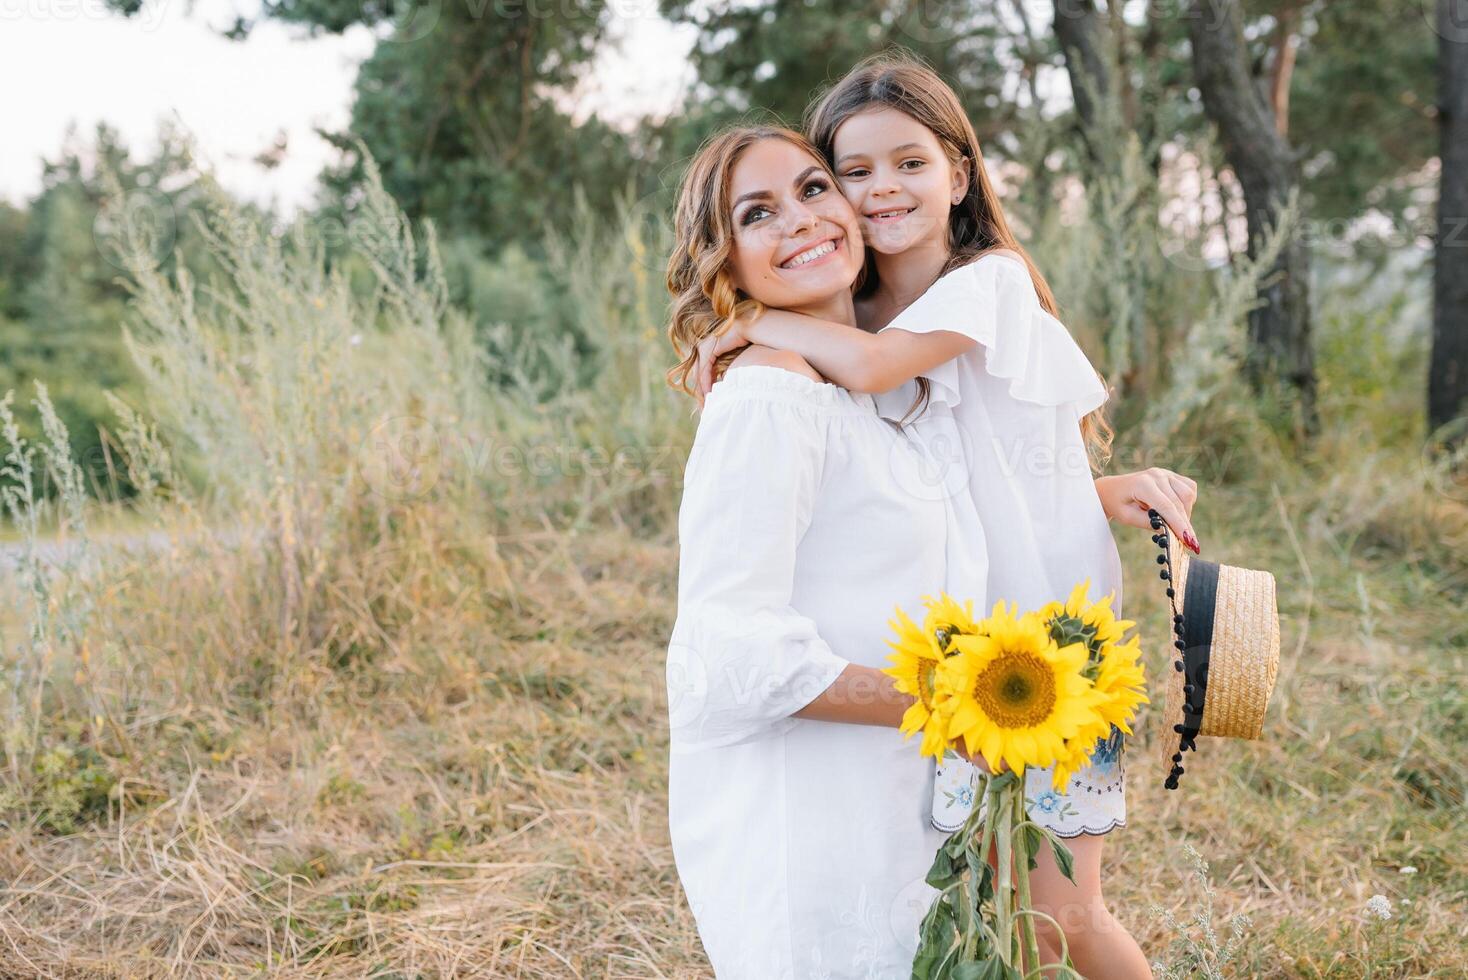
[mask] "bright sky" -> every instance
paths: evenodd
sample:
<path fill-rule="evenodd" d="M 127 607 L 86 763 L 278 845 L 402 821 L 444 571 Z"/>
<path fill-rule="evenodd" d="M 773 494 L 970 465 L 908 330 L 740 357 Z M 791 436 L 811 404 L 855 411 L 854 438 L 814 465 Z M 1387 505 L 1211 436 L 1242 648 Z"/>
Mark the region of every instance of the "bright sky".
<path fill-rule="evenodd" d="M 238 12 L 251 17 L 258 8 L 256 0 L 179 0 L 144 0 L 141 11 L 130 20 L 107 12 L 99 0 L 0 0 L 0 91 L 6 94 L 0 117 L 0 196 L 18 205 L 39 191 L 42 157 L 57 158 L 69 122 L 87 143 L 99 119 L 117 128 L 136 159 L 154 152 L 159 120 L 173 118 L 196 136 L 198 153 L 225 186 L 237 195 L 290 212 L 312 201 L 315 176 L 336 152 L 310 131 L 313 126 L 339 130 L 347 123 L 356 68 L 374 47 L 374 35 L 365 28 L 309 39 L 302 29 L 265 21 L 242 43 L 220 37 Z M 605 47 L 590 83 L 578 94 L 580 109 L 622 119 L 672 108 L 691 75 L 686 56 L 693 36 L 657 18 L 655 0 L 620 0 L 614 4 L 613 42 Z M 283 131 L 288 147 L 280 167 L 266 171 L 251 159 L 272 146 Z"/>

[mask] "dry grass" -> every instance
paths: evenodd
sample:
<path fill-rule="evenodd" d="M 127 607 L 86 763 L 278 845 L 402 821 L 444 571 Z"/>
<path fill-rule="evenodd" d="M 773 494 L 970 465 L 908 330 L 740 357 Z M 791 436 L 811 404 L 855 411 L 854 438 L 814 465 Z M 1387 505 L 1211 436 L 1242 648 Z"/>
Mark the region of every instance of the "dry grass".
<path fill-rule="evenodd" d="M 401 637 L 402 656 L 323 675 L 284 706 L 252 707 L 184 699 L 126 724 L 132 754 L 105 747 L 120 803 L 68 834 L 12 821 L 0 857 L 0 957 L 13 972 L 39 976 L 344 976 L 669 977 L 709 975 L 671 860 L 666 824 L 662 643 L 672 622 L 674 547 L 608 530 L 584 536 L 532 531 L 502 536 L 498 550 L 515 588 L 493 590 L 460 563 L 463 592 L 445 591 Z M 1129 748 L 1129 827 L 1111 838 L 1106 889 L 1110 905 L 1150 952 L 1166 948 L 1170 932 L 1145 910 L 1153 900 L 1188 919 L 1201 895 L 1187 885 L 1180 843 L 1187 839 L 1210 860 L 1219 916 L 1247 912 L 1254 924 L 1236 976 L 1360 977 L 1368 960 L 1376 976 L 1453 976 L 1468 971 L 1465 949 L 1464 710 L 1461 654 L 1423 644 L 1424 622 L 1377 611 L 1377 640 L 1352 635 L 1358 612 L 1319 582 L 1308 615 L 1299 589 L 1284 592 L 1284 665 L 1264 742 L 1208 744 L 1192 765 L 1186 790 L 1168 794 L 1150 764 L 1150 707 L 1141 741 Z M 1369 945 L 1361 907 L 1376 892 L 1411 900 Z M 190 568 L 150 569 L 157 587 L 189 590 Z M 1146 573 L 1150 550 L 1129 547 L 1131 581 Z M 217 566 L 215 586 L 249 575 L 243 562 Z M 1234 541 L 1225 550 L 1262 557 L 1256 542 Z M 1144 625 L 1144 636 L 1163 635 L 1159 607 Z"/>
<path fill-rule="evenodd" d="M 106 745 L 116 800 L 109 816 L 60 835 L 54 828 L 11 823 L 0 859 L 0 961 L 35 975 L 253 975 L 267 969 L 282 976 L 674 976 L 696 972 L 699 947 L 672 868 L 666 833 L 659 636 L 670 627 L 669 548 L 609 535 L 583 540 L 532 532 L 499 541 L 517 588 L 490 595 L 466 578 L 462 596 L 426 613 L 400 658 L 321 677 L 319 685 L 268 709 L 184 699 L 125 725 L 137 753 L 121 757 Z M 197 570 L 152 565 L 154 583 L 187 589 Z M 244 563 L 225 563 L 215 587 L 248 575 Z"/>

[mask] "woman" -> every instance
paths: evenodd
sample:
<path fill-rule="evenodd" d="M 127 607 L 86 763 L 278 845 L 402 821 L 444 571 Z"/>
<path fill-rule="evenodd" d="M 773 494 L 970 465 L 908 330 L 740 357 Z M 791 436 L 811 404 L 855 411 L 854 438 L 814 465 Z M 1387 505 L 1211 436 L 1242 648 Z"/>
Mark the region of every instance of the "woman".
<path fill-rule="evenodd" d="M 686 469 L 680 524 L 679 605 L 667 661 L 671 752 L 669 818 L 675 861 L 708 955 L 720 980 L 908 977 L 920 920 L 936 891 L 923 880 L 944 834 L 928 823 L 933 767 L 896 731 L 911 700 L 883 673 L 894 606 L 916 611 L 923 595 L 949 588 L 984 589 L 983 531 L 963 495 L 930 482 L 928 447 L 877 415 L 873 399 L 824 382 L 799 357 L 752 346 L 741 352 L 709 393 Z M 851 287 L 864 259 L 858 221 L 824 162 L 802 136 L 779 128 L 740 128 L 718 135 L 694 158 L 681 190 L 667 284 L 675 297 L 669 334 L 684 361 L 670 373 L 686 391 L 698 341 L 736 312 L 756 303 L 793 309 L 856 327 Z"/>

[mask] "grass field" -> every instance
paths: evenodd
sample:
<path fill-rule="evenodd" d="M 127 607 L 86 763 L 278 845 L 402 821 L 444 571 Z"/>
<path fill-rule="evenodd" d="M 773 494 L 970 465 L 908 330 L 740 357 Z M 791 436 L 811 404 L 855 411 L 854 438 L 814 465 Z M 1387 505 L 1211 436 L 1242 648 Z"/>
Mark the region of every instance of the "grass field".
<path fill-rule="evenodd" d="M 14 538 L 18 573 L 4 576 L 5 778 L 0 804 L 0 974 L 9 976 L 710 977 L 674 868 L 666 825 L 666 727 L 663 656 L 675 604 L 677 486 L 692 425 L 687 407 L 661 388 L 655 276 L 645 263 L 576 279 L 589 316 L 636 325 L 609 342 L 605 380 L 546 402 L 482 390 L 479 362 L 432 276 L 401 257 L 419 253 L 383 203 L 383 236 L 365 239 L 363 266 L 384 288 L 369 299 L 310 266 L 224 239 L 220 246 L 239 257 L 233 302 L 184 313 L 174 286 L 140 268 L 138 356 L 153 366 L 151 419 L 118 423 L 136 474 L 156 478 L 125 519 L 163 532 L 169 543 L 143 554 L 99 551 L 94 572 L 48 571 L 30 557 L 23 519 Z M 1106 898 L 1153 959 L 1200 977 L 1458 977 L 1468 975 L 1468 700 L 1468 494 L 1418 454 L 1421 349 L 1377 350 L 1370 315 L 1325 312 L 1320 340 L 1326 435 L 1301 452 L 1233 398 L 1189 420 L 1169 446 L 1195 449 L 1201 496 L 1194 517 L 1206 558 L 1274 571 L 1280 587 L 1283 662 L 1261 742 L 1202 743 L 1179 792 L 1165 792 L 1153 745 L 1158 705 L 1148 705 L 1127 756 L 1129 824 L 1107 844 Z M 1127 569 L 1126 617 L 1139 620 L 1150 675 L 1165 667 L 1166 620 L 1146 533 L 1116 528 Z M 64 496 L 49 518 L 74 540 L 114 519 L 109 509 Z M 1239 914 L 1250 920 L 1227 967 L 1203 969 Z M 228 546 L 201 530 L 221 526 L 262 528 Z M 65 446 L 54 439 L 34 458 L 65 474 Z M 1377 893 L 1392 903 L 1384 922 L 1364 910 Z M 386 325 L 364 344 L 343 339 L 374 321 Z M 37 509 L 21 493 L 10 502 L 21 518 Z M 1209 863 L 1197 878 L 1184 844 Z"/>

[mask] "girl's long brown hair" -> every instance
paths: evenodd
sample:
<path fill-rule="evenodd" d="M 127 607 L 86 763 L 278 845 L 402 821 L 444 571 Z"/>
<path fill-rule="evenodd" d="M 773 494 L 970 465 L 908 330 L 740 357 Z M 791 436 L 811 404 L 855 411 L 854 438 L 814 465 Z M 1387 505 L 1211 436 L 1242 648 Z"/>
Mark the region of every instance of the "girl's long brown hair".
<path fill-rule="evenodd" d="M 867 109 L 884 107 L 901 111 L 933 132 L 954 167 L 969 164 L 971 177 L 964 198 L 950 210 L 948 233 L 949 257 L 939 277 L 992 251 L 1009 248 L 1023 259 L 1042 307 L 1053 316 L 1059 314 L 1053 294 L 1038 268 L 1011 231 L 985 167 L 977 136 L 955 92 L 931 67 L 911 54 L 899 52 L 874 55 L 859 63 L 807 110 L 804 128 L 828 165 L 834 161 L 834 140 L 837 129 L 852 116 Z M 1114 434 L 1102 406 L 1080 420 L 1081 433 L 1093 465 L 1099 468 L 1109 461 Z M 868 295 L 877 285 L 875 265 L 869 252 L 857 295 Z M 1103 386 L 1109 389 L 1104 376 L 1097 372 Z"/>
<path fill-rule="evenodd" d="M 682 180 L 675 211 L 674 246 L 668 261 L 666 283 L 672 298 L 668 335 L 680 360 L 666 375 L 669 385 L 691 395 L 695 394 L 688 380 L 697 363 L 697 344 L 705 337 L 723 333 L 738 317 L 754 316 L 764 307 L 738 290 L 728 269 L 735 231 L 727 204 L 732 170 L 747 148 L 766 139 L 783 139 L 806 152 L 825 169 L 833 191 L 839 188 L 824 156 L 802 134 L 780 126 L 735 126 L 710 137 L 695 155 Z M 716 380 L 739 351 L 723 354 L 715 366 Z"/>

